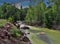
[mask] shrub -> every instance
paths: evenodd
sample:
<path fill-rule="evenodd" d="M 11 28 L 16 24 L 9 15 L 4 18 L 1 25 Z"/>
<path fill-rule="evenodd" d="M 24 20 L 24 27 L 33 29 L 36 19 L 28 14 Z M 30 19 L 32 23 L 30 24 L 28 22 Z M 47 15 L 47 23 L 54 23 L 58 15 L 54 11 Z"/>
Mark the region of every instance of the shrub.
<path fill-rule="evenodd" d="M 14 26 L 12 30 L 10 31 L 13 37 L 20 37 L 20 31 Z"/>

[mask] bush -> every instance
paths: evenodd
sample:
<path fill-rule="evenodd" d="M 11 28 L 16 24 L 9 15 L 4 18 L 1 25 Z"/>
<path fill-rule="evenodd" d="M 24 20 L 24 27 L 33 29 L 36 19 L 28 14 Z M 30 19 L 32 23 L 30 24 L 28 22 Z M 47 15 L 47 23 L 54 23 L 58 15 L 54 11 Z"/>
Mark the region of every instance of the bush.
<path fill-rule="evenodd" d="M 20 37 L 20 31 L 14 26 L 12 30 L 10 31 L 13 37 Z"/>
<path fill-rule="evenodd" d="M 9 17 L 8 20 L 9 22 L 13 22 L 13 18 L 11 17 Z"/>

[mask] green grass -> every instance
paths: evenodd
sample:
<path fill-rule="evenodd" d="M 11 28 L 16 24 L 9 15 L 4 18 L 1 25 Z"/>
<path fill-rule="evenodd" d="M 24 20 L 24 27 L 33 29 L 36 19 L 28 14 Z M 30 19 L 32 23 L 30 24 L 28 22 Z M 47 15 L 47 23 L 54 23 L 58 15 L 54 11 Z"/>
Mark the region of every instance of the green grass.
<path fill-rule="evenodd" d="M 31 37 L 31 39 L 33 42 L 33 44 L 44 44 L 44 42 L 38 39 L 36 35 L 34 33 Z"/>
<path fill-rule="evenodd" d="M 34 41 L 32 42 L 35 42 L 35 44 L 45 44 L 45 42 L 40 39 L 38 39 L 37 34 L 37 33 L 41 33 L 39 32 L 43 31 L 48 35 L 51 40 L 52 44 L 60 44 L 60 31 L 52 30 L 46 28 L 42 28 L 32 27 L 31 29 L 31 33 L 33 33 L 32 37 L 30 38 Z"/>
<path fill-rule="evenodd" d="M 7 22 L 7 20 L 1 19 L 0 20 L 0 27 L 5 25 Z"/>

